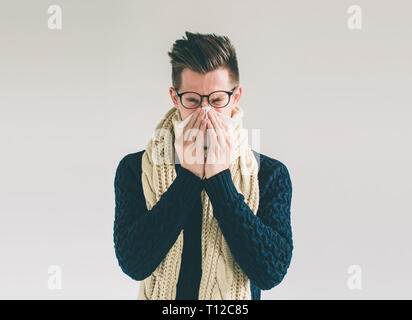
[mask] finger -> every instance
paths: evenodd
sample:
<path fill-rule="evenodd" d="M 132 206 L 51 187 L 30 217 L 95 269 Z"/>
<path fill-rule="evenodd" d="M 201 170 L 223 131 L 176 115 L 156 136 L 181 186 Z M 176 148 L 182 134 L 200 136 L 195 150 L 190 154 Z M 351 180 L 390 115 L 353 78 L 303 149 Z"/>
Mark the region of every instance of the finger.
<path fill-rule="evenodd" d="M 205 138 L 207 125 L 207 119 L 202 119 L 200 127 L 200 131 L 202 131 L 199 133 L 202 133 L 204 138 Z"/>
<path fill-rule="evenodd" d="M 197 132 L 199 132 L 196 138 L 195 144 L 194 142 L 196 152 L 195 157 L 198 165 L 199 164 L 203 164 L 204 162 L 204 151 L 203 138 L 200 130 Z"/>
<path fill-rule="evenodd" d="M 196 141 L 197 143 L 202 144 L 202 148 L 203 148 L 205 136 L 206 122 L 205 118 L 200 121 L 200 127 L 197 134 Z"/>
<path fill-rule="evenodd" d="M 207 124 L 208 120 L 206 119 L 202 119 L 202 122 L 200 130 L 203 137 L 202 136 L 203 146 L 204 152 L 206 152 L 207 144 L 207 136 L 206 132 L 207 128 Z"/>
<path fill-rule="evenodd" d="M 208 119 L 207 122 L 207 131 L 209 135 L 211 140 L 217 140 L 217 136 L 215 128 L 214 128 L 210 119 Z"/>
<path fill-rule="evenodd" d="M 207 135 L 208 133 L 210 143 L 209 144 L 207 156 L 207 162 L 205 163 L 211 164 L 215 163 L 216 157 L 216 152 L 217 146 L 218 146 L 216 133 L 211 123 L 210 119 L 207 120 Z"/>
<path fill-rule="evenodd" d="M 192 141 L 193 137 L 195 137 L 197 133 L 197 130 L 194 129 L 199 127 L 195 125 L 200 118 L 201 120 L 201 109 L 197 109 L 192 117 L 186 126 L 185 125 L 186 130 L 184 134 L 185 136 L 185 140 Z"/>
<path fill-rule="evenodd" d="M 216 116 L 217 117 L 215 117 L 220 125 L 222 132 L 225 137 L 225 140 L 227 144 L 231 136 L 231 132 L 230 132 L 228 127 L 221 118 Z"/>
<path fill-rule="evenodd" d="M 223 120 L 219 119 L 220 123 L 223 128 L 225 128 L 225 130 L 228 130 L 229 129 L 225 122 Z"/>
<path fill-rule="evenodd" d="M 233 141 L 233 133 L 224 122 L 222 119 L 219 119 L 221 125 L 223 129 L 225 137 L 226 137 L 226 143 L 230 146 Z"/>
<path fill-rule="evenodd" d="M 204 132 L 206 131 L 207 123 L 208 123 L 207 119 L 203 118 L 201 122 L 201 124 L 200 129 Z"/>
<path fill-rule="evenodd" d="M 211 121 L 216 132 L 217 140 L 219 144 L 219 145 L 224 146 L 225 144 L 225 137 L 221 127 L 218 122 L 217 120 L 217 116 L 215 112 L 212 112 Z"/>
<path fill-rule="evenodd" d="M 217 112 L 213 115 L 215 115 L 215 118 L 217 122 L 218 122 L 222 129 L 226 129 L 224 130 L 228 129 L 227 125 L 224 122 L 218 115 Z"/>
<path fill-rule="evenodd" d="M 200 112 L 196 119 L 196 121 L 193 126 L 193 128 L 200 128 L 201 123 L 203 118 L 204 118 L 204 110 L 200 110 Z"/>
<path fill-rule="evenodd" d="M 204 110 L 200 110 L 200 113 L 197 118 L 196 121 L 193 126 L 192 134 L 196 137 L 198 136 L 201 131 L 200 130 L 200 126 L 204 117 Z"/>
<path fill-rule="evenodd" d="M 227 144 L 231 149 L 233 146 L 233 136 L 229 133 L 226 137 L 226 140 Z"/>
<path fill-rule="evenodd" d="M 183 134 L 186 138 L 186 133 L 188 130 L 189 129 L 193 127 L 193 125 L 196 121 L 200 113 L 201 109 L 197 109 L 194 113 L 193 115 L 189 121 L 185 126 L 183 130 Z"/>
<path fill-rule="evenodd" d="M 233 161 L 232 160 L 232 155 L 234 148 L 232 135 L 231 137 L 230 133 L 227 137 L 226 144 L 227 142 L 227 147 L 224 149 L 227 151 L 226 155 L 229 162 Z"/>
<path fill-rule="evenodd" d="M 210 147 L 217 145 L 217 135 L 215 130 L 209 118 L 207 121 L 207 131 L 209 138 L 210 143 Z"/>

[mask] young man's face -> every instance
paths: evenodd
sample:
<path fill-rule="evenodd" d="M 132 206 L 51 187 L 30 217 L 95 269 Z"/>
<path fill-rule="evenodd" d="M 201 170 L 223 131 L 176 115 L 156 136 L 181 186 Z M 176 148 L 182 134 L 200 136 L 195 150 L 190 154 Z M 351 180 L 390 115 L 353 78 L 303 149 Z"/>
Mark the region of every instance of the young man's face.
<path fill-rule="evenodd" d="M 228 70 L 222 67 L 203 75 L 186 68 L 182 72 L 182 87 L 177 89 L 179 94 L 188 91 L 196 92 L 202 95 L 206 95 L 218 90 L 231 91 L 234 86 L 231 81 Z M 230 117 L 232 114 L 232 110 L 239 100 L 242 92 L 242 87 L 239 85 L 235 90 L 233 94 L 230 98 L 229 104 L 225 107 L 221 108 L 214 108 L 216 112 L 220 112 Z M 175 90 L 170 86 L 169 90 L 174 106 L 179 110 L 182 120 L 188 117 L 192 113 L 197 109 L 188 109 L 182 106 L 180 99 L 176 94 Z M 208 106 L 213 107 L 209 105 L 206 97 L 203 97 L 201 107 Z"/>

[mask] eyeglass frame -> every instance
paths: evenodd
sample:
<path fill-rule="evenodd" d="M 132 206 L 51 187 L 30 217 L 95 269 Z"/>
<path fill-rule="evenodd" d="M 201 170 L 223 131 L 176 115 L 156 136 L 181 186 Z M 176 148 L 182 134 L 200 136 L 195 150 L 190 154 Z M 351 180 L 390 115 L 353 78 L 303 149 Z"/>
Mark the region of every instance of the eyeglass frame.
<path fill-rule="evenodd" d="M 228 106 L 230 102 L 231 96 L 233 95 L 235 90 L 238 86 L 235 86 L 231 91 L 219 90 L 214 91 L 207 95 L 202 95 L 196 92 L 192 91 L 187 91 L 182 93 L 178 93 L 177 89 L 174 86 L 173 88 L 175 91 L 180 100 L 182 106 L 185 108 L 190 110 L 198 108 L 202 105 L 203 97 L 207 97 L 208 104 L 212 106 L 214 108 L 224 108 Z M 221 107 L 216 107 L 211 104 L 209 100 L 210 95 L 211 95 L 216 92 L 224 92 L 228 94 L 229 95 L 229 99 L 227 104 L 225 106 Z M 193 108 L 189 108 L 183 105 L 182 98 L 183 94 L 185 94 L 186 93 L 195 93 L 201 97 L 199 106 Z"/>

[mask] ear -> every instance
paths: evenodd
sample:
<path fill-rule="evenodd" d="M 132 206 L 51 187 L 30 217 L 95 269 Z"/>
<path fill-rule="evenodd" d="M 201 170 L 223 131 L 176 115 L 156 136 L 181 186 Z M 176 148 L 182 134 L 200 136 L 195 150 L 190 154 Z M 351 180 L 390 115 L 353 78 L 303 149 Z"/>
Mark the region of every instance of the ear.
<path fill-rule="evenodd" d="M 171 97 L 174 107 L 178 108 L 177 107 L 179 103 L 179 99 L 173 87 L 169 87 L 169 93 Z"/>
<path fill-rule="evenodd" d="M 234 104 L 237 105 L 239 101 L 242 94 L 242 91 L 243 89 L 241 85 L 239 85 L 235 90 L 233 95 L 234 99 Z"/>

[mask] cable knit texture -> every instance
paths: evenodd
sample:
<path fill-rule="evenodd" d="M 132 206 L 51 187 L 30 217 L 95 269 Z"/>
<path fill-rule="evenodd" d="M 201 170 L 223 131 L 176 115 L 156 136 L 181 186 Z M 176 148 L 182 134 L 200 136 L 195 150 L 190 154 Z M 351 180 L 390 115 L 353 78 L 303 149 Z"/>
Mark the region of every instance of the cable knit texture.
<path fill-rule="evenodd" d="M 290 219 L 290 206 L 292 190 L 290 179 L 287 169 L 281 162 L 255 152 L 251 153 L 254 160 L 260 159 L 260 168 L 256 167 L 259 176 L 248 175 L 249 191 L 242 192 L 242 180 L 246 177 L 238 173 L 239 163 L 235 162 L 227 169 L 208 179 L 203 180 L 173 161 L 170 180 L 161 174 L 154 180 L 163 186 L 153 197 L 145 191 L 142 163 L 147 150 L 127 155 L 120 162 L 116 172 L 115 183 L 116 204 L 114 230 L 114 240 L 116 256 L 123 271 L 135 280 L 142 281 L 138 299 L 260 299 L 260 289 L 267 290 L 281 282 L 289 266 L 293 249 Z M 244 197 L 253 194 L 251 189 L 257 193 L 254 212 Z M 146 189 L 155 190 L 153 184 L 147 184 Z M 258 182 L 255 187 L 253 181 Z"/>
<path fill-rule="evenodd" d="M 234 259 L 220 229 L 217 221 L 213 214 L 212 205 L 206 190 L 201 190 L 202 215 L 201 241 L 202 251 L 202 273 L 198 296 L 199 300 L 222 299 L 234 299 L 238 300 L 251 299 L 249 279 Z M 180 113 L 176 108 L 171 107 L 156 127 L 152 138 L 148 144 L 142 158 L 142 185 L 148 211 L 157 203 L 176 177 L 174 143 L 174 137 L 181 122 Z M 245 197 L 245 201 L 254 213 L 257 212 L 259 201 L 258 178 L 258 167 L 257 162 L 247 142 L 247 135 L 242 125 L 243 110 L 237 105 L 232 110 L 232 119 L 235 123 L 233 135 L 234 146 L 231 162 L 228 169 L 233 173 L 233 182 Z M 183 249 L 183 231 L 181 231 L 176 240 L 163 260 L 153 273 L 147 278 L 142 283 L 138 299 L 163 299 L 175 299 Z"/>

